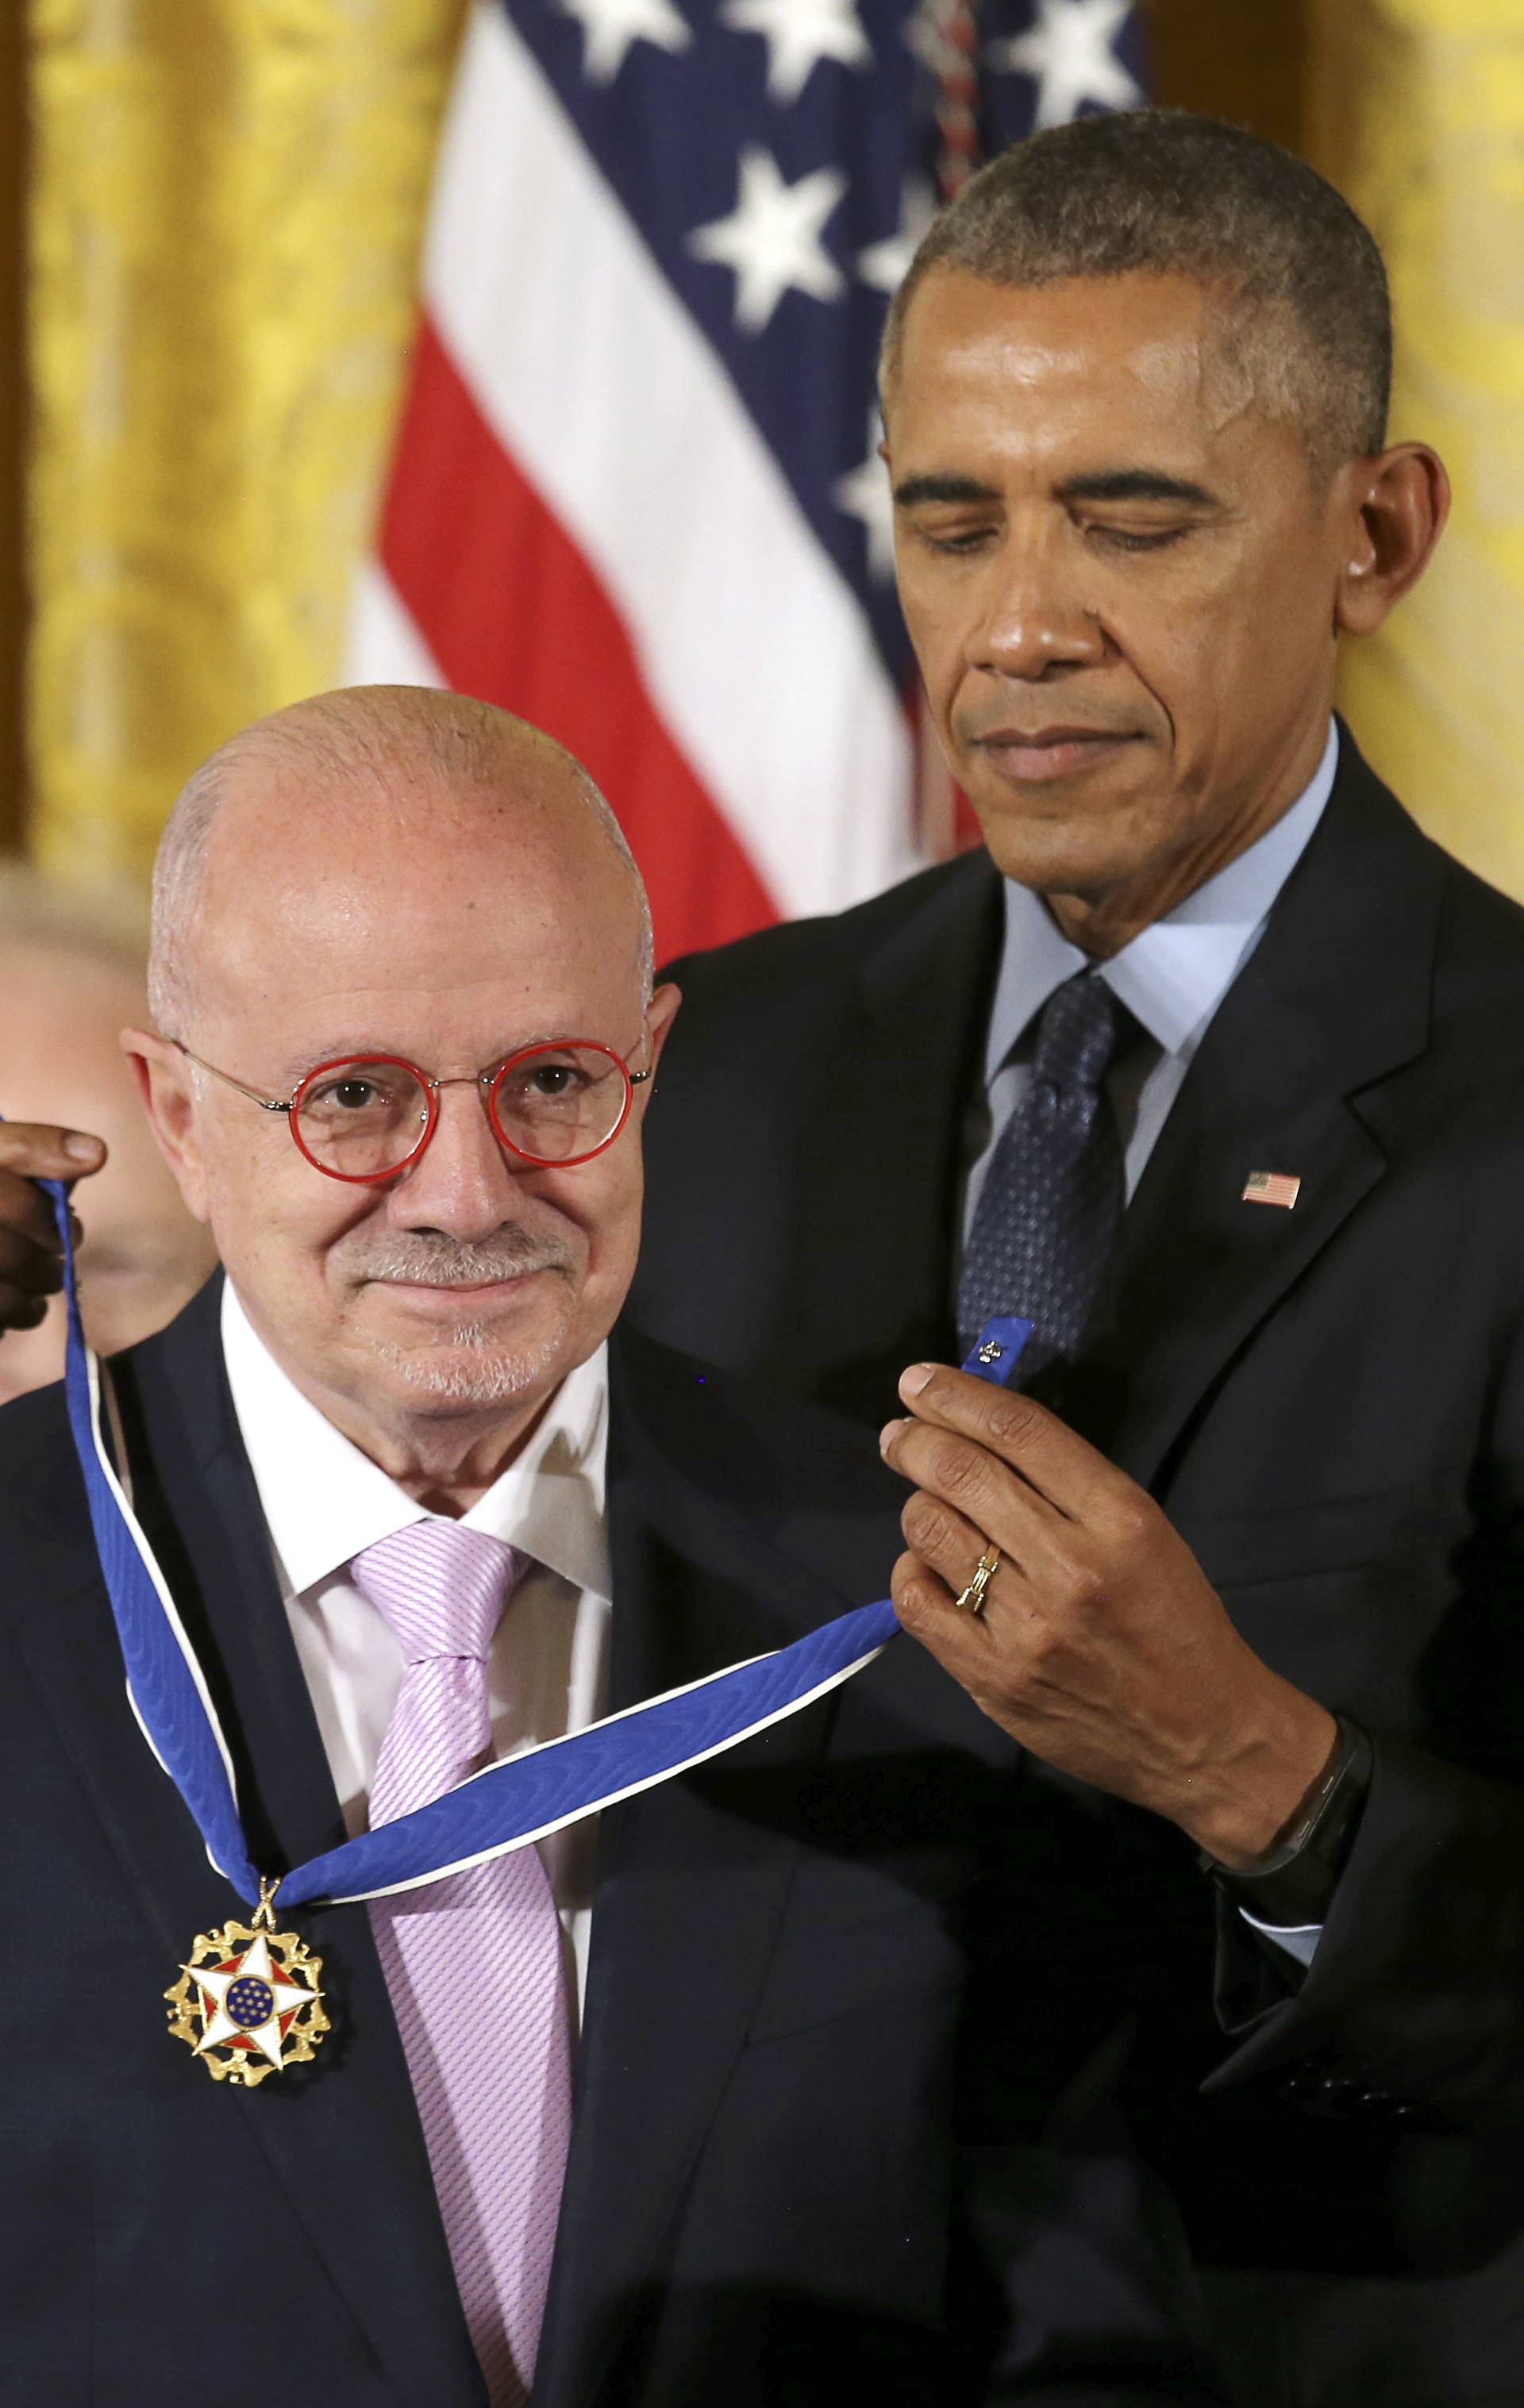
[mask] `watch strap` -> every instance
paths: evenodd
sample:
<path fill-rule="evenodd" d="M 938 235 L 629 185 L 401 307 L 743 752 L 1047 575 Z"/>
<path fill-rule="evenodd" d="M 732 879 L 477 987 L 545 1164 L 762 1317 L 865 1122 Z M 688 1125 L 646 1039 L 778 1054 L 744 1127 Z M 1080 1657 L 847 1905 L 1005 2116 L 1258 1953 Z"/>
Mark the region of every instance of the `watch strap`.
<path fill-rule="evenodd" d="M 1370 1736 L 1349 1716 L 1339 1713 L 1337 1742 L 1324 1770 L 1266 1856 L 1251 1867 L 1234 1870 L 1203 1854 L 1201 1862 L 1220 1890 L 1261 1923 L 1304 1928 L 1324 1922 L 1353 1846 L 1372 1777 L 1373 1757 Z"/>

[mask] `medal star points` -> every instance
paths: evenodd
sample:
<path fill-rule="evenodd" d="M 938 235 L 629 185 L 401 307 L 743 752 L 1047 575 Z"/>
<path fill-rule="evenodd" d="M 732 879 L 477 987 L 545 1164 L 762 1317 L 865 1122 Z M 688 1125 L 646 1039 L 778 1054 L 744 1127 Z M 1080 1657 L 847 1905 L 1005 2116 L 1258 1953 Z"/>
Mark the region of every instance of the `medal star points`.
<path fill-rule="evenodd" d="M 195 2054 L 245 2036 L 278 2071 L 282 2065 L 282 2019 L 301 2005 L 322 1996 L 321 1990 L 308 1986 L 273 1965 L 266 1936 L 263 1931 L 229 1970 L 180 1967 L 214 2005 Z M 256 2010 L 266 2004 L 269 2012 L 260 2016 Z"/>
<path fill-rule="evenodd" d="M 195 1941 L 190 1961 L 180 1964 L 181 1978 L 167 1994 L 172 2033 L 184 2040 L 215 2077 L 252 2087 L 270 2073 L 309 2057 L 330 2024 L 322 2003 L 321 1964 L 293 1934 L 230 1924 Z"/>

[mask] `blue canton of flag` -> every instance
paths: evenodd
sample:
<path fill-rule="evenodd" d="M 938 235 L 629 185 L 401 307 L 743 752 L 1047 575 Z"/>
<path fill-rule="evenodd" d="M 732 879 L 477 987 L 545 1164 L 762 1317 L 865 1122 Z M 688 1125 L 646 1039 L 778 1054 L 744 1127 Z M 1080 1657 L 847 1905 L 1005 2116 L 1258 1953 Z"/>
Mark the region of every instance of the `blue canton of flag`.
<path fill-rule="evenodd" d="M 980 126 L 986 151 L 1085 111 L 1141 104 L 1141 37 L 1130 0 L 999 0 L 968 10 L 934 0 L 503 0 L 614 191 L 723 363 L 822 545 L 855 590 L 884 662 L 902 688 L 910 680 L 909 646 L 894 595 L 890 507 L 878 449 L 875 366 L 886 304 L 932 214 L 940 180 L 937 106 L 958 19 L 971 20 Z"/>
<path fill-rule="evenodd" d="M 379 538 L 357 600 L 349 673 L 355 681 L 448 684 L 520 713 L 566 743 L 607 791 L 645 875 L 667 958 L 776 920 L 843 908 L 893 884 L 947 846 L 947 796 L 917 745 L 910 652 L 894 593 L 890 498 L 879 453 L 874 366 L 887 302 L 934 208 L 988 151 L 1034 128 L 1142 98 L 1136 25 L 1121 0 L 474 0 L 439 161 L 424 265 L 421 328 Z"/>

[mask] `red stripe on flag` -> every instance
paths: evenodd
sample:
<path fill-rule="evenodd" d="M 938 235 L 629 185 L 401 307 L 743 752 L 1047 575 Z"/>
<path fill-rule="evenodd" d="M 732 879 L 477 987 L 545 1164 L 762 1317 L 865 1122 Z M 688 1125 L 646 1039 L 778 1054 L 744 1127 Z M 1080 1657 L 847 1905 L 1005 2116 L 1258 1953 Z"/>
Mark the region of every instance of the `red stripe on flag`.
<path fill-rule="evenodd" d="M 513 711 L 560 739 L 581 760 L 611 801 L 648 883 L 661 958 L 720 942 L 777 920 L 777 910 L 729 824 L 696 777 L 647 694 L 625 624 L 590 564 L 503 448 L 426 317 L 421 326 L 381 530 L 381 562 L 450 686 Z"/>

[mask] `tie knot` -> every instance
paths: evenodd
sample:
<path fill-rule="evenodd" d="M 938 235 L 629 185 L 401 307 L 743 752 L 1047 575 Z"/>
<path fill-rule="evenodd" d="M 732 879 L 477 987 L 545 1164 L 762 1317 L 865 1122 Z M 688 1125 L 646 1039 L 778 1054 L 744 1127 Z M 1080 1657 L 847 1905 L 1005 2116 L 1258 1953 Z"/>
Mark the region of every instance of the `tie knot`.
<path fill-rule="evenodd" d="M 517 1549 L 479 1529 L 438 1518 L 410 1525 L 358 1554 L 349 1566 L 353 1581 L 392 1627 L 409 1665 L 440 1657 L 484 1659 L 510 1592 L 528 1560 Z"/>
<path fill-rule="evenodd" d="M 1062 1092 L 1098 1089 L 1110 1065 L 1126 1014 L 1108 983 L 1097 970 L 1078 972 L 1052 993 L 1040 1016 L 1032 1065 L 1033 1082 L 1049 1083 Z"/>

